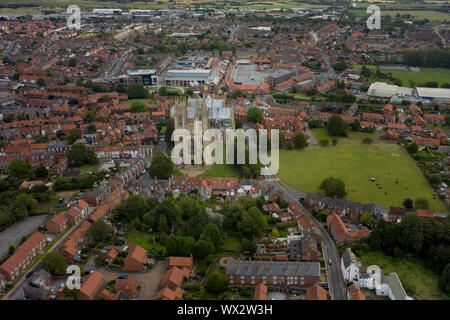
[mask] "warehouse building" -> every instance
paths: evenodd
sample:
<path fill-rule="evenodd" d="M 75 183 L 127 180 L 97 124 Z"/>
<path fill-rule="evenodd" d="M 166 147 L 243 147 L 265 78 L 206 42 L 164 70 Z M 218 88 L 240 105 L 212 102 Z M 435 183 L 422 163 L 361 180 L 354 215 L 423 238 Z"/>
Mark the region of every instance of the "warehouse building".
<path fill-rule="evenodd" d="M 400 87 L 396 85 L 391 85 L 384 82 L 375 82 L 370 85 L 370 86 L 368 90 L 368 96 L 379 98 L 389 98 L 393 96 L 412 96 L 414 92 L 414 88 Z"/>
<path fill-rule="evenodd" d="M 430 100 L 431 102 L 435 102 L 450 103 L 450 89 L 444 88 L 434 88 L 420 87 L 416 87 L 415 92 L 416 95 L 421 98 L 425 100 Z"/>

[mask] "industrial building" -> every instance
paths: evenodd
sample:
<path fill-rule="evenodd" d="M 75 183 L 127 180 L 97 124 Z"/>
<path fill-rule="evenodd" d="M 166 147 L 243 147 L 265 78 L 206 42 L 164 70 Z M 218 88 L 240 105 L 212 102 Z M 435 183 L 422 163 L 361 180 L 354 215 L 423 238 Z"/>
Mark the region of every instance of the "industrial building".
<path fill-rule="evenodd" d="M 368 90 L 368 96 L 380 98 L 389 98 L 395 95 L 400 96 L 412 96 L 414 91 L 414 88 L 400 87 L 396 85 L 391 85 L 384 82 L 375 82 L 370 85 L 370 86 Z"/>
<path fill-rule="evenodd" d="M 446 88 L 436 88 L 420 87 L 416 87 L 415 90 L 415 94 L 419 97 L 423 99 L 429 100 L 432 102 L 437 102 L 450 103 L 450 89 Z"/>

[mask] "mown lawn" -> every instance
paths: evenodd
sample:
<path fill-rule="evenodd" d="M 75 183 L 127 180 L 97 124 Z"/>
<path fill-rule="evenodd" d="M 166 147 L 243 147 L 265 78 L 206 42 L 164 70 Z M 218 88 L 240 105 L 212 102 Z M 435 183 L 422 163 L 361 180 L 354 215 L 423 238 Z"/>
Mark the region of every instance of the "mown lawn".
<path fill-rule="evenodd" d="M 427 300 L 446 299 L 450 299 L 450 297 L 441 292 L 438 286 L 439 276 L 429 269 L 425 267 L 420 263 L 416 261 L 411 261 L 401 258 L 397 258 L 384 255 L 382 252 L 377 251 L 373 252 L 364 252 L 360 258 L 363 266 L 376 265 L 391 273 L 394 272 L 398 275 L 405 289 L 411 291 L 423 299 Z"/>
<path fill-rule="evenodd" d="M 211 169 L 208 170 L 201 175 L 203 177 L 209 177 L 207 176 L 214 177 L 238 177 L 238 174 L 236 170 L 233 166 L 234 165 L 222 164 L 214 164 Z"/>
<path fill-rule="evenodd" d="M 302 150 L 280 150 L 280 162 L 279 175 L 282 180 L 295 189 L 307 192 L 320 193 L 319 186 L 324 179 L 330 176 L 341 179 L 345 182 L 348 199 L 364 203 L 377 203 L 384 207 L 395 206 L 402 206 L 404 199 L 409 198 L 414 200 L 420 197 L 426 198 L 432 208 L 440 212 L 445 212 L 442 202 L 433 193 L 431 187 L 412 157 L 400 145 L 384 141 L 375 141 L 369 145 L 361 143 L 364 137 L 372 134 L 356 133 L 350 133 L 349 138 L 339 138 L 337 146 L 322 147 L 318 145 L 308 147 Z M 312 131 L 318 140 L 328 135 L 322 129 Z M 376 179 L 375 183 L 371 181 L 371 177 Z"/>
<path fill-rule="evenodd" d="M 228 237 L 226 239 L 225 237 L 222 247 L 223 250 L 234 250 L 241 249 L 241 243 L 238 237 Z"/>
<path fill-rule="evenodd" d="M 136 231 L 132 231 L 127 233 L 126 232 L 125 238 L 126 242 L 130 244 L 138 245 L 150 252 L 154 249 L 155 254 L 157 250 L 162 250 L 165 254 L 166 248 L 166 247 L 157 242 L 153 243 L 153 236 L 158 239 L 159 234 L 157 233 L 150 234 L 150 233 Z"/>

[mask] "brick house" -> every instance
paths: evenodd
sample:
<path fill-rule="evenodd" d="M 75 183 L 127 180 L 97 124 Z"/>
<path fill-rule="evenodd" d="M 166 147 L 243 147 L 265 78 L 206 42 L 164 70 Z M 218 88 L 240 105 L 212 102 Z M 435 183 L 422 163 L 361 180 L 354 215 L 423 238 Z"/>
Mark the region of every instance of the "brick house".
<path fill-rule="evenodd" d="M 355 231 L 349 231 L 338 214 L 333 213 L 328 216 L 327 223 L 328 229 L 332 235 L 337 244 L 352 244 L 357 241 L 363 238 L 370 236 L 370 231 L 366 226 L 362 229 Z"/>
<path fill-rule="evenodd" d="M 143 271 L 148 263 L 147 252 L 145 249 L 137 245 L 136 244 L 129 252 L 127 256 L 124 261 L 124 270 L 127 271 Z"/>
<path fill-rule="evenodd" d="M 85 280 L 82 284 L 78 295 L 78 300 L 94 300 L 97 296 L 97 295 L 104 284 L 104 280 L 101 274 L 95 271 L 94 271 L 87 276 Z"/>
<path fill-rule="evenodd" d="M 66 228 L 68 224 L 68 220 L 65 214 L 64 213 L 60 213 L 53 217 L 46 223 L 47 231 L 53 233 L 58 233 L 62 232 Z"/>
<path fill-rule="evenodd" d="M 20 274 L 26 270 L 26 269 L 37 255 L 43 250 L 46 245 L 46 240 L 45 236 L 41 233 L 36 231 L 23 243 L 17 248 L 13 255 L 6 260 L 0 267 L 0 272 L 4 275 L 6 279 L 12 281 L 16 279 Z"/>
<path fill-rule="evenodd" d="M 282 287 L 293 287 L 306 289 L 320 280 L 320 262 L 284 261 L 237 261 L 233 260 L 228 262 L 226 269 L 226 273 L 229 279 L 230 285 L 252 285 L 260 283 Z"/>

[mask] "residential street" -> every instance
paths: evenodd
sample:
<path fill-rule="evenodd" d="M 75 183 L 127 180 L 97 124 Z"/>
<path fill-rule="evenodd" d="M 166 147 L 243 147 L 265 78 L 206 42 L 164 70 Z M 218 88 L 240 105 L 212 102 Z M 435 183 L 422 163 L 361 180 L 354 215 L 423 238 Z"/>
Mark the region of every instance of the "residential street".
<path fill-rule="evenodd" d="M 302 210 L 307 213 L 315 224 L 322 238 L 322 245 L 325 251 L 325 264 L 328 271 L 329 278 L 328 279 L 332 300 L 346 300 L 345 287 L 340 265 L 340 257 L 335 243 L 327 231 L 317 219 L 298 201 L 300 197 L 304 196 L 305 193 L 293 190 L 282 183 L 278 177 L 274 176 L 267 176 L 267 179 L 272 182 L 274 186 L 278 188 L 280 192 L 283 192 L 285 196 L 285 200 L 297 203 Z M 332 265 L 330 266 L 327 261 L 331 257 L 332 261 Z"/>

